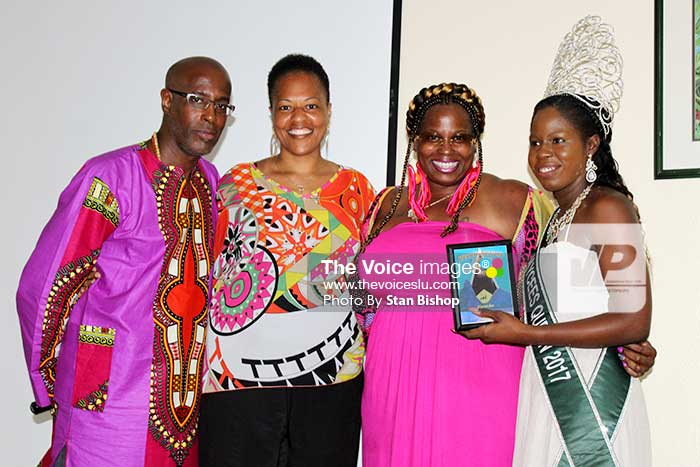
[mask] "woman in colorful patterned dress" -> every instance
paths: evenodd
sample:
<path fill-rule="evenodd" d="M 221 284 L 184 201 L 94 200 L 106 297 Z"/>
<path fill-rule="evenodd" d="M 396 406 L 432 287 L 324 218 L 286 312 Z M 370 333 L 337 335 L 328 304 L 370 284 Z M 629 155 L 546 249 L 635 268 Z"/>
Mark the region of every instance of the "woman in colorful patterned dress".
<path fill-rule="evenodd" d="M 327 133 L 331 112 L 328 78 L 321 65 L 311 57 L 292 54 L 280 60 L 268 74 L 268 89 L 275 144 L 279 146 L 268 159 L 236 165 L 221 180 L 218 191 L 219 215 L 215 245 L 218 255 L 213 268 L 213 286 L 207 346 L 209 369 L 205 382 L 201 419 L 201 465 L 285 466 L 355 466 L 357 462 L 362 385 L 363 337 L 345 292 L 340 291 L 345 277 L 329 263 L 344 266 L 352 261 L 359 247 L 359 231 L 375 193 L 366 178 L 358 172 L 321 158 L 321 145 Z"/>
<path fill-rule="evenodd" d="M 375 313 L 364 316 L 363 325 L 368 334 L 362 414 L 363 420 L 363 466 L 368 467 L 509 466 L 512 461 L 519 378 L 523 352 L 521 347 L 482 344 L 453 333 L 453 315 L 450 305 L 401 307 L 401 299 L 425 293 L 443 298 L 451 298 L 447 275 L 422 276 L 402 275 L 401 281 L 423 280 L 432 284 L 430 291 L 400 291 L 369 287 L 373 297 L 382 301 Z M 367 225 L 363 251 L 358 258 L 362 280 L 383 283 L 387 289 L 396 278 L 367 273 L 361 264 L 374 260 L 414 263 L 418 272 L 420 261 L 446 262 L 445 244 L 510 239 L 517 265 L 524 263 L 535 249 L 541 225 L 551 214 L 550 205 L 541 194 L 514 180 L 504 180 L 483 172 L 481 140 L 485 122 L 484 110 L 477 94 L 466 85 L 450 83 L 423 88 L 413 99 L 406 114 L 409 145 L 400 186 L 385 191 L 378 197 Z M 417 157 L 416 169 L 408 168 L 408 157 L 414 147 Z M 408 191 L 403 187 L 408 172 Z"/>

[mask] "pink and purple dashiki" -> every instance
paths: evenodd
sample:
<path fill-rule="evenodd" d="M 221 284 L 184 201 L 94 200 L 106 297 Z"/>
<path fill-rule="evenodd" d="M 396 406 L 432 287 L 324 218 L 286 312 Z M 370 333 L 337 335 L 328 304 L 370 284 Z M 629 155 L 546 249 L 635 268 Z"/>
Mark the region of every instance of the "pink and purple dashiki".
<path fill-rule="evenodd" d="M 53 463 L 60 454 L 68 466 L 197 466 L 197 426 L 203 368 L 211 251 L 216 211 L 211 191 L 219 179 L 215 167 L 203 158 L 189 175 L 179 167 L 163 165 L 143 144 L 124 148 L 90 159 L 65 189 L 22 274 L 16 298 L 26 359 L 36 402 L 43 407 L 53 403 L 57 410 L 54 420 L 52 446 L 44 461 Z M 80 297 L 79 290 L 95 266 L 102 276 Z"/>

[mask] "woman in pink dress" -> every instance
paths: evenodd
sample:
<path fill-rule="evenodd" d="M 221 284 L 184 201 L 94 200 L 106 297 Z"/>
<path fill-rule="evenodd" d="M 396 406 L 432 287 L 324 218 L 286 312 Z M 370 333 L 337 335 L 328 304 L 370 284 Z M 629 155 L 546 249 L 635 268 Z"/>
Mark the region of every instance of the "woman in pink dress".
<path fill-rule="evenodd" d="M 519 381 L 523 348 L 468 341 L 454 332 L 448 275 L 434 270 L 420 275 L 422 265 L 432 262 L 446 263 L 446 244 L 511 239 L 517 270 L 536 248 L 540 227 L 552 212 L 549 202 L 525 184 L 483 173 L 481 138 L 484 128 L 484 111 L 478 95 L 466 85 L 450 83 L 427 87 L 412 99 L 407 115 L 409 144 L 400 187 L 386 189 L 376 200 L 365 228 L 364 250 L 357 259 L 360 276 L 377 306 L 361 315 L 368 337 L 365 370 L 366 377 L 362 410 L 364 467 L 511 466 L 512 459 Z M 380 263 L 413 263 L 414 273 L 382 274 L 372 265 Z M 409 167 L 409 155 L 414 147 L 417 157 L 416 169 Z M 402 188 L 408 177 L 408 189 Z M 416 287 L 407 291 L 398 287 Z"/>

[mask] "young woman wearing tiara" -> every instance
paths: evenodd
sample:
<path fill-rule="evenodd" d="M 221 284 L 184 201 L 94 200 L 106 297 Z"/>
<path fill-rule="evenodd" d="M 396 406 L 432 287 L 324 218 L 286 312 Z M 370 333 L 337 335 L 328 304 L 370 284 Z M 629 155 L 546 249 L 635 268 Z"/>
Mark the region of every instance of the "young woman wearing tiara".
<path fill-rule="evenodd" d="M 551 191 L 559 205 L 544 231 L 540 245 L 521 277 L 526 324 L 502 312 L 486 311 L 479 314 L 494 319 L 493 323 L 465 333 L 468 338 L 501 343 L 528 345 L 521 378 L 514 466 L 641 467 L 651 465 L 649 430 L 645 405 L 639 381 L 631 378 L 619 363 L 617 346 L 646 340 L 651 324 L 651 291 L 639 215 L 632 196 L 619 173 L 610 148 L 612 116 L 618 107 L 622 91 L 620 54 L 614 44 L 612 29 L 597 17 L 587 17 L 577 23 L 561 45 L 544 99 L 535 106 L 530 128 L 529 166 L 545 190 Z"/>

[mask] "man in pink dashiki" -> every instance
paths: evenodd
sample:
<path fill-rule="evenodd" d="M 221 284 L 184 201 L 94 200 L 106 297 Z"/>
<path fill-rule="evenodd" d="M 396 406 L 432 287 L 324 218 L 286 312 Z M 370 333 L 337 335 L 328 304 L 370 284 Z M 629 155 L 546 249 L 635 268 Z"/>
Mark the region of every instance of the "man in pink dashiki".
<path fill-rule="evenodd" d="M 221 64 L 207 57 L 192 57 L 178 61 L 167 72 L 164 89 L 160 92 L 163 115 L 161 128 L 147 141 L 89 159 L 62 193 L 55 212 L 47 224 L 21 276 L 16 298 L 26 359 L 37 406 L 51 406 L 54 416 L 52 444 L 41 465 L 64 466 L 196 466 L 199 408 L 204 365 L 210 266 L 216 208 L 212 195 L 218 181 L 217 169 L 201 156 L 214 149 L 233 107 L 230 102 L 231 86 L 229 76 Z"/>

